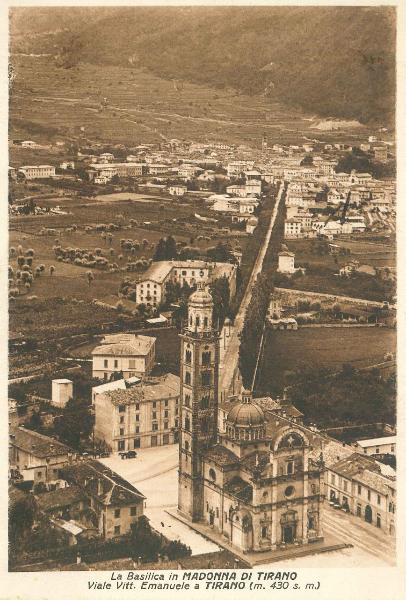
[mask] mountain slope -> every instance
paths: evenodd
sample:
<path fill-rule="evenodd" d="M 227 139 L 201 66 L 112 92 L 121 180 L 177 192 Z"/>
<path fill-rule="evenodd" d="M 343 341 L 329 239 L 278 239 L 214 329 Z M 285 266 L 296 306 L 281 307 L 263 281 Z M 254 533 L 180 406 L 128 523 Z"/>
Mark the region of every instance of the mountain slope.
<path fill-rule="evenodd" d="M 363 122 L 375 122 L 392 125 L 394 115 L 395 75 L 395 11 L 389 7 L 172 7 L 108 8 L 98 9 L 81 7 L 65 13 L 69 18 L 61 18 L 61 9 L 14 9 L 12 21 L 12 51 L 48 51 L 70 55 L 69 66 L 79 60 L 101 64 L 131 64 L 148 69 L 161 77 L 187 80 L 217 87 L 231 86 L 246 93 L 266 93 L 270 98 L 323 116 L 355 118 Z M 56 31 L 62 22 L 69 30 L 46 35 L 46 31 Z M 25 11 L 35 11 L 30 14 L 20 15 Z M 36 31 L 42 35 L 33 36 Z"/>

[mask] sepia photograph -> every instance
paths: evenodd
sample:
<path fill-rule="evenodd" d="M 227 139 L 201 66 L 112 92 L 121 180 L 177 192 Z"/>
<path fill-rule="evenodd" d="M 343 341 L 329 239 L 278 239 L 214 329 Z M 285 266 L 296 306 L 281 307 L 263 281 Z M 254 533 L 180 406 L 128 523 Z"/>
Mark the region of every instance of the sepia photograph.
<path fill-rule="evenodd" d="M 299 582 L 300 569 L 396 568 L 397 474 L 397 253 L 396 6 L 270 5 L 252 6 L 138 6 L 98 5 L 10 6 L 8 16 L 8 234 L 8 364 L 8 490 L 8 572 L 108 571 L 89 578 L 83 590 L 170 590 L 188 590 L 198 574 L 205 590 L 266 590 L 317 589 L 317 581 Z"/>

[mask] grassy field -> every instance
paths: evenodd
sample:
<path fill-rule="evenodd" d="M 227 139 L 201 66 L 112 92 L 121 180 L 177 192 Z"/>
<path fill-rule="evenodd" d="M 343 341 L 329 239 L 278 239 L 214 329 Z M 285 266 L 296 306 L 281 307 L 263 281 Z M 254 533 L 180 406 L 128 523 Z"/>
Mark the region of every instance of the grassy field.
<path fill-rule="evenodd" d="M 351 250 L 351 254 L 346 256 L 334 256 L 330 254 L 322 255 L 312 252 L 312 246 L 316 243 L 311 240 L 287 240 L 288 249 L 295 253 L 295 262 L 299 264 L 307 263 L 312 267 L 323 267 L 328 268 L 335 272 L 343 265 L 347 264 L 351 260 L 357 260 L 362 264 L 366 264 L 374 266 L 395 266 L 396 262 L 396 249 L 394 240 L 389 240 L 386 244 L 379 242 L 372 242 L 360 240 L 338 240 L 333 243 L 343 248 L 347 248 Z"/>
<path fill-rule="evenodd" d="M 158 239 L 171 233 L 178 242 L 196 247 L 203 251 L 219 242 L 225 240 L 218 223 L 204 229 L 194 216 L 196 206 L 194 202 L 182 204 L 170 200 L 156 199 L 140 194 L 135 195 L 131 200 L 126 199 L 132 194 L 123 194 L 103 196 L 84 201 L 76 198 L 59 198 L 43 200 L 37 203 L 42 206 L 58 206 L 68 214 L 51 216 L 47 215 L 12 217 L 10 225 L 9 245 L 15 248 L 22 244 L 24 251 L 31 248 L 35 251 L 34 267 L 40 264 L 45 265 L 45 270 L 39 278 L 35 278 L 28 295 L 34 294 L 43 299 L 51 297 L 73 297 L 86 300 L 96 298 L 101 300 L 117 293 L 119 284 L 127 274 L 125 267 L 128 259 L 137 260 L 143 257 L 149 259 L 153 257 Z M 85 248 L 91 252 L 100 247 L 103 255 L 112 263 L 116 263 L 123 271 L 112 273 L 93 268 L 94 280 L 89 287 L 86 277 L 87 268 L 57 261 L 53 248 L 58 239 L 62 247 Z M 87 233 L 84 229 L 87 225 L 102 224 L 112 223 L 119 226 L 121 230 L 113 232 L 111 243 L 103 239 L 100 233 L 94 232 Z M 140 241 L 140 249 L 133 254 L 122 249 L 120 245 L 120 239 L 130 239 Z M 245 247 L 247 238 L 231 234 L 227 239 L 235 246 Z M 57 235 L 40 235 L 39 230 L 43 227 L 55 229 Z M 17 270 L 17 258 L 12 258 L 9 264 Z M 81 225 L 77 231 L 68 231 L 74 223 Z M 48 274 L 50 265 L 55 265 L 55 271 L 53 275 Z M 211 239 L 195 240 L 200 233 Z M 208 214 L 207 208 L 199 208 L 199 214 Z M 135 220 L 138 225 L 130 226 L 130 219 Z M 137 273 L 130 273 L 130 277 L 137 278 Z"/>
<path fill-rule="evenodd" d="M 285 385 L 289 385 L 289 375 L 322 368 L 326 368 L 334 372 L 339 371 L 344 363 L 351 363 L 355 368 L 359 368 L 383 362 L 386 352 L 394 353 L 396 349 L 396 330 L 384 328 L 324 328 L 308 329 L 304 328 L 296 331 L 269 331 L 266 337 L 256 388 L 262 392 L 272 394 L 280 393 Z"/>
<path fill-rule="evenodd" d="M 213 140 L 260 147 L 263 131 L 274 142 L 297 143 L 298 139 L 306 137 L 353 143 L 366 135 L 366 129 L 323 132 L 311 130 L 312 123 L 301 111 L 285 108 L 262 96 L 246 96 L 229 89 L 217 90 L 205 86 L 185 83 L 181 91 L 177 90 L 172 81 L 161 79 L 143 71 L 125 67 L 103 65 L 102 74 L 99 66 L 84 64 L 69 70 L 59 68 L 48 58 L 23 57 L 14 55 L 12 61 L 16 74 L 10 106 L 10 133 L 12 138 L 27 138 L 48 143 L 50 139 L 66 139 L 77 140 L 82 137 L 112 143 L 122 143 L 128 146 L 174 138 L 200 140 Z M 107 98 L 107 107 L 101 110 L 100 105 L 103 98 Z M 12 149 L 11 162 L 15 160 Z"/>

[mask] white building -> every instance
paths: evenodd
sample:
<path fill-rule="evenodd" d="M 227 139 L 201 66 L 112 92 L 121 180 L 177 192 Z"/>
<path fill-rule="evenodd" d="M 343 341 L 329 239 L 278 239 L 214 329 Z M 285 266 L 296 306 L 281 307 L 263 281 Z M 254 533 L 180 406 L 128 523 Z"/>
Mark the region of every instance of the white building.
<path fill-rule="evenodd" d="M 24 166 L 20 167 L 18 171 L 28 180 L 34 179 L 47 178 L 55 176 L 55 167 L 50 165 L 36 165 L 32 166 Z"/>
<path fill-rule="evenodd" d="M 377 454 L 389 454 L 396 455 L 396 436 L 386 436 L 388 437 L 373 438 L 365 440 L 358 440 L 356 443 L 362 453 L 369 456 Z"/>
<path fill-rule="evenodd" d="M 94 431 L 96 439 L 103 440 L 115 452 L 126 451 L 140 448 L 157 446 L 178 443 L 180 381 L 178 376 L 169 373 L 161 377 L 147 379 L 127 389 L 120 389 L 108 390 L 95 396 L 95 424 Z M 164 494 L 166 490 L 160 490 Z"/>
<path fill-rule="evenodd" d="M 51 403 L 55 406 L 60 408 L 64 408 L 69 400 L 73 398 L 73 382 L 68 379 L 53 379 L 52 382 L 52 398 Z"/>
<path fill-rule="evenodd" d="M 168 190 L 169 194 L 173 196 L 182 196 L 186 194 L 187 192 L 187 187 L 183 185 L 173 185 L 168 188 Z"/>
<path fill-rule="evenodd" d="M 179 283 L 182 287 L 185 283 L 191 287 L 195 286 L 200 282 L 207 284 L 216 279 L 225 276 L 229 282 L 231 299 L 234 295 L 236 290 L 236 265 L 229 263 L 213 263 L 200 260 L 189 260 L 185 261 L 159 261 L 152 264 L 142 276 L 142 278 L 136 285 L 136 296 L 138 304 L 144 304 L 148 306 L 157 306 L 166 300 L 166 286 L 168 282 Z"/>
<path fill-rule="evenodd" d="M 278 272 L 288 274 L 293 274 L 295 271 L 295 257 L 294 253 L 287 251 L 281 251 L 278 255 Z"/>
<path fill-rule="evenodd" d="M 125 379 L 137 376 L 144 376 L 149 374 L 155 363 L 155 346 L 156 338 L 148 336 L 129 334 L 107 335 L 100 345 L 92 351 L 93 363 L 92 377 L 106 380 L 107 381 L 111 379 L 114 374 L 121 374 Z"/>

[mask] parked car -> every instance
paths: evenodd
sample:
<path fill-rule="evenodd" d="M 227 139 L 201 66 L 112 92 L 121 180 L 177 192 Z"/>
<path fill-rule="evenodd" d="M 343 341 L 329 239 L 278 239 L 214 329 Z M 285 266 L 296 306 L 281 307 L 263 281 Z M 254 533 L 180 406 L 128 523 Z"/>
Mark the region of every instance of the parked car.
<path fill-rule="evenodd" d="M 121 459 L 128 459 L 135 458 L 137 457 L 137 453 L 133 450 L 129 450 L 131 451 L 123 452 L 119 452 Z"/>

